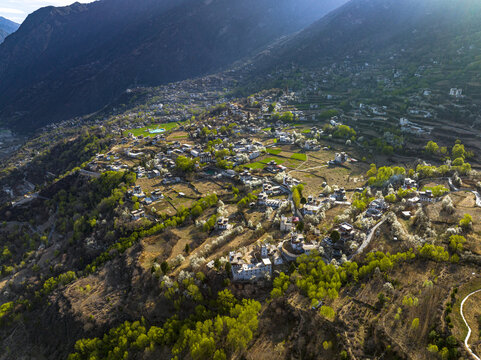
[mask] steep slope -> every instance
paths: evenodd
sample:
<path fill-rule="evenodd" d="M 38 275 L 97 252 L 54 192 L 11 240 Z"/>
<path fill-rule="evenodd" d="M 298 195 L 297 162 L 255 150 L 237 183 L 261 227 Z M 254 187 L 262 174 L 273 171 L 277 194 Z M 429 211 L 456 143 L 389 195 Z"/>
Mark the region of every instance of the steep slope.
<path fill-rule="evenodd" d="M 463 0 L 454 2 L 446 0 L 426 0 L 422 1 L 410 0 L 352 0 L 278 46 L 261 54 L 257 61 L 258 68 L 264 69 L 284 63 L 292 62 L 303 65 L 316 65 L 346 58 L 356 61 L 381 58 L 388 53 L 399 52 L 417 56 L 416 61 L 437 56 L 448 60 L 453 53 L 468 42 L 475 42 L 480 39 L 481 24 L 479 20 L 481 13 L 481 3 L 471 0 Z"/>
<path fill-rule="evenodd" d="M 0 45 L 8 35 L 14 32 L 18 29 L 20 25 L 3 17 L 0 16 Z"/>
<path fill-rule="evenodd" d="M 49 122 L 95 111 L 116 97 L 129 86 L 142 85 L 155 85 L 196 76 L 217 70 L 261 48 L 278 37 L 298 31 L 330 10 L 341 4 L 345 0 L 326 0 L 321 2 L 312 0 L 263 0 L 259 1 L 209 0 L 158 1 L 150 0 L 108 0 L 84 5 L 76 3 L 69 7 L 58 8 L 50 7 L 41 9 L 28 17 L 17 32 L 0 46 L 0 122 L 24 131 L 34 129 Z"/>
<path fill-rule="evenodd" d="M 309 79 L 313 79 L 309 96 L 304 97 L 305 106 L 314 103 L 345 111 L 358 131 L 370 129 L 370 141 L 374 141 L 394 127 L 400 136 L 404 133 L 404 141 L 414 140 L 407 148 L 419 151 L 411 146 L 435 138 L 441 139 L 448 144 L 459 138 L 474 148 L 479 148 L 481 91 L 481 3 L 473 0 L 462 0 L 454 2 L 446 0 L 403 1 L 383 0 L 352 0 L 301 32 L 290 37 L 258 55 L 248 67 L 256 70 L 247 77 L 238 92 L 248 96 L 261 88 L 283 87 L 287 85 L 296 90 L 305 90 L 309 85 Z M 370 114 L 360 114 L 355 110 L 361 103 L 386 106 L 387 112 L 379 120 L 375 129 Z M 411 134 L 400 126 L 400 118 L 407 118 L 423 128 L 427 139 L 420 141 L 418 133 Z M 449 95 L 452 88 L 462 89 L 462 96 Z M 334 94 L 336 101 L 326 101 L 327 94 Z M 424 115 L 417 115 L 419 110 L 425 111 Z M 322 88 L 322 93 L 311 89 Z M 316 78 L 321 84 L 314 83 Z"/>

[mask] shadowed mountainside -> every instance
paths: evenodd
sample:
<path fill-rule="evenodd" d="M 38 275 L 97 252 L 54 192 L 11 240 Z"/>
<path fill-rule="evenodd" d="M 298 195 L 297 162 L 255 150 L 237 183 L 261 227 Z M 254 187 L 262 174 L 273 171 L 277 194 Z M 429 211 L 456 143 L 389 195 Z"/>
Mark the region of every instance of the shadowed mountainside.
<path fill-rule="evenodd" d="M 28 17 L 19 30 L 0 46 L 0 121 L 25 133 L 51 122 L 95 111 L 111 101 L 129 87 L 139 85 L 155 85 L 184 79 L 216 71 L 260 49 L 277 38 L 301 29 L 344 2 L 340 0 L 313 1 L 273 0 L 248 0 L 240 2 L 231 0 L 165 0 L 161 1 L 147 0 L 108 0 L 87 4 L 76 3 L 68 7 L 57 8 L 53 7 L 42 8 Z"/>

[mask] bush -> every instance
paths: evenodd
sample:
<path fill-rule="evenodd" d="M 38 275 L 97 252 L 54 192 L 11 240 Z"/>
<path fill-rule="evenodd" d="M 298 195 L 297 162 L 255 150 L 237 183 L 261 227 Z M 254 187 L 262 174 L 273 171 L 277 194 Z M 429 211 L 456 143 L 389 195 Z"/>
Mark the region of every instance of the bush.
<path fill-rule="evenodd" d="M 424 244 L 419 250 L 419 252 L 420 256 L 437 262 L 448 261 L 449 259 L 449 253 L 441 246 L 437 246 L 430 244 Z"/>
<path fill-rule="evenodd" d="M 320 315 L 325 318 L 330 320 L 334 320 L 336 314 L 335 313 L 335 312 L 331 307 L 323 305 L 319 310 Z"/>
<path fill-rule="evenodd" d="M 419 318 L 414 318 L 411 324 L 411 328 L 415 330 L 416 329 L 419 327 Z"/>
<path fill-rule="evenodd" d="M 466 239 L 464 236 L 458 235 L 451 235 L 449 239 L 449 245 L 450 249 L 454 252 L 458 252 L 459 253 L 463 251 L 463 245 L 466 241 Z"/>
<path fill-rule="evenodd" d="M 472 216 L 469 214 L 464 214 L 463 218 L 459 221 L 459 226 L 464 229 L 463 230 L 467 231 L 471 229 L 472 227 Z"/>

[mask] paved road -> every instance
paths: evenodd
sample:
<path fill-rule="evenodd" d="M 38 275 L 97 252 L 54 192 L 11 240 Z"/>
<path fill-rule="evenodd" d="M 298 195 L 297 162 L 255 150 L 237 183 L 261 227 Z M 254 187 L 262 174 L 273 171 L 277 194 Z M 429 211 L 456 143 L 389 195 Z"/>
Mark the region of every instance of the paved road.
<path fill-rule="evenodd" d="M 451 190 L 451 191 L 455 192 L 462 191 L 472 192 L 476 197 L 476 206 L 481 207 L 481 196 L 478 191 L 474 191 L 470 189 L 466 188 L 457 188 L 453 185 L 452 180 L 451 178 L 448 178 L 448 183 Z"/>
<path fill-rule="evenodd" d="M 464 322 L 468 328 L 468 332 L 466 337 L 464 341 L 465 346 L 467 351 L 469 352 L 473 359 L 480 360 L 481 360 L 471 349 L 468 343 L 472 331 L 468 323 L 465 318 L 463 311 L 464 304 L 465 302 L 470 296 L 479 292 L 481 292 L 481 288 L 469 294 L 462 300 L 460 308 L 460 313 Z"/>
<path fill-rule="evenodd" d="M 452 191 L 457 192 L 455 191 L 459 191 L 459 189 L 455 187 L 453 183 L 452 184 L 452 179 L 450 178 L 448 178 L 448 183 L 451 190 Z"/>
<path fill-rule="evenodd" d="M 352 254 L 349 258 L 350 259 L 356 255 L 357 255 L 363 252 L 364 249 L 368 246 L 371 241 L 373 236 L 378 228 L 386 221 L 386 218 L 384 216 L 370 231 L 368 235 L 356 252 Z"/>
<path fill-rule="evenodd" d="M 476 206 L 481 207 L 481 196 L 478 191 L 472 191 L 472 192 L 476 197 Z"/>

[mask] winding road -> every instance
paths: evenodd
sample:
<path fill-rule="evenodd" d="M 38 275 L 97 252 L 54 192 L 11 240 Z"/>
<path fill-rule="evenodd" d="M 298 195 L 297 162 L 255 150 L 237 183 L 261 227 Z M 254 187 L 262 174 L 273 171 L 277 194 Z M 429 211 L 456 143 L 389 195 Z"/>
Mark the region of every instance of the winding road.
<path fill-rule="evenodd" d="M 373 236 L 378 228 L 386 221 L 386 217 L 383 217 L 370 231 L 368 235 L 356 252 L 354 253 L 349 257 L 348 258 L 349 260 L 353 258 L 355 256 L 363 252 L 364 249 L 368 246 L 371 241 Z"/>
<path fill-rule="evenodd" d="M 472 191 L 472 192 L 476 197 L 476 205 L 479 207 L 481 207 L 481 196 L 478 191 Z"/>
<path fill-rule="evenodd" d="M 468 341 L 471 335 L 472 331 L 468 323 L 465 318 L 463 311 L 464 304 L 467 299 L 471 296 L 479 292 L 481 292 L 481 288 L 469 294 L 462 300 L 460 308 L 460 313 L 463 320 L 468 329 L 468 332 L 466 337 L 464 341 L 464 344 L 466 349 L 472 357 L 473 358 L 477 360 L 481 360 L 471 349 L 468 343 Z"/>
<path fill-rule="evenodd" d="M 473 190 L 466 188 L 460 188 L 462 189 L 457 188 L 453 185 L 452 180 L 451 178 L 448 178 L 448 183 L 450 188 L 452 192 L 465 191 L 466 191 L 470 192 L 474 194 L 476 198 L 476 205 L 477 207 L 481 207 L 481 196 L 478 191 Z"/>

